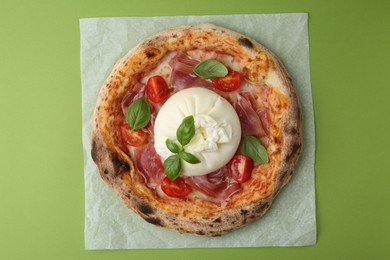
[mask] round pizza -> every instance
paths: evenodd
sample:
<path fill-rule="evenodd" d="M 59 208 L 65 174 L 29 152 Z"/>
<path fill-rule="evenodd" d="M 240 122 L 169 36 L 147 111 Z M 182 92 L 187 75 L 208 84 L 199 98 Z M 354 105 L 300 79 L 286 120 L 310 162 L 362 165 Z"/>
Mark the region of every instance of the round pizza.
<path fill-rule="evenodd" d="M 261 217 L 270 207 L 277 194 L 289 181 L 301 151 L 302 143 L 301 110 L 295 89 L 287 72 L 277 57 L 263 46 L 250 37 L 212 24 L 203 24 L 195 26 L 182 26 L 164 31 L 146 38 L 118 61 L 100 90 L 94 116 L 94 125 L 92 135 L 92 157 L 98 168 L 102 179 L 117 192 L 127 206 L 149 223 L 180 232 L 211 236 L 218 236 L 252 222 Z"/>

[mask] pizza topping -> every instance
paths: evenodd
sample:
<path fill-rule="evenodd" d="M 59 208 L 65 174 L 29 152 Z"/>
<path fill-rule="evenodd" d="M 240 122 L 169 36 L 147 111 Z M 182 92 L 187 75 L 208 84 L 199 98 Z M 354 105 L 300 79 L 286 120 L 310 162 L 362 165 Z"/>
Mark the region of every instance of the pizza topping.
<path fill-rule="evenodd" d="M 206 79 L 210 79 L 218 77 L 224 77 L 228 74 L 228 70 L 226 66 L 219 61 L 217 60 L 205 60 L 197 64 L 193 69 L 194 73 L 199 76 Z"/>
<path fill-rule="evenodd" d="M 218 150 L 218 145 L 228 143 L 232 140 L 232 126 L 224 120 L 217 121 L 212 116 L 202 114 L 198 114 L 194 116 L 196 122 L 194 123 L 196 131 L 191 141 L 188 145 L 188 150 L 199 153 L 200 152 L 214 152 Z"/>
<path fill-rule="evenodd" d="M 150 77 L 146 85 L 146 90 L 147 98 L 151 101 L 155 103 L 164 103 L 167 98 L 168 98 L 169 94 L 168 86 L 164 78 L 158 75 L 152 77 Z"/>
<path fill-rule="evenodd" d="M 143 97 L 138 99 L 131 103 L 127 111 L 126 118 L 130 126 L 133 130 L 137 130 L 145 127 L 149 123 L 151 114 L 150 107 L 145 97 Z"/>
<path fill-rule="evenodd" d="M 148 134 L 148 133 L 140 129 L 138 130 L 132 130 L 128 124 L 126 123 L 124 124 L 122 124 L 120 128 L 121 136 L 123 140 L 127 145 L 134 146 L 139 146 L 145 143 L 149 135 Z"/>
<path fill-rule="evenodd" d="M 259 116 L 254 109 L 250 101 L 249 101 L 244 97 L 240 95 L 239 96 L 237 102 L 235 105 L 235 108 L 240 119 L 241 125 L 243 131 L 243 135 L 262 137 L 266 136 L 266 133 L 263 128 L 261 120 Z"/>
<path fill-rule="evenodd" d="M 156 152 L 153 143 L 149 143 L 145 145 L 135 148 L 135 159 L 136 165 L 139 170 L 145 179 L 145 181 L 149 187 L 155 187 L 160 184 L 162 179 L 165 177 L 164 168 L 160 158 Z"/>
<path fill-rule="evenodd" d="M 197 190 L 210 197 L 215 200 L 221 201 L 225 201 L 229 199 L 232 195 L 238 192 L 242 189 L 240 184 L 229 178 L 228 177 L 228 170 L 226 165 L 220 169 L 216 171 L 206 175 L 200 176 L 194 176 L 186 178 L 186 182 L 195 190 Z"/>
<path fill-rule="evenodd" d="M 129 105 L 135 100 L 140 98 L 144 96 L 145 94 L 145 85 L 140 83 L 138 83 L 134 85 L 130 90 L 124 97 L 122 100 L 121 104 L 124 115 L 126 115 Z"/>
<path fill-rule="evenodd" d="M 269 135 L 270 127 L 270 121 L 268 113 L 268 108 L 264 107 L 263 108 L 257 109 L 256 113 L 257 113 L 261 121 L 263 128 L 267 135 L 268 133 Z"/>
<path fill-rule="evenodd" d="M 254 136 L 245 136 L 243 140 L 243 145 L 242 147 L 243 153 L 253 159 L 254 162 L 258 163 L 262 163 L 264 164 L 269 162 L 268 154 L 265 148 L 261 143 L 259 139 Z"/>
<path fill-rule="evenodd" d="M 197 76 L 192 70 L 199 62 L 198 60 L 190 58 L 188 55 L 182 52 L 178 52 L 169 62 L 169 65 L 172 69 L 170 79 L 170 84 L 175 87 L 175 91 L 179 91 L 183 89 L 195 86 L 202 86 L 211 88 L 212 86 L 210 81 Z"/>
<path fill-rule="evenodd" d="M 161 187 L 162 191 L 166 194 L 171 197 L 178 198 L 183 198 L 187 196 L 191 191 L 191 186 L 186 183 L 185 182 L 183 178 L 180 177 L 176 178 L 173 182 L 170 178 L 166 177 L 162 180 Z"/>
<path fill-rule="evenodd" d="M 239 154 L 235 155 L 229 163 L 228 167 L 230 176 L 239 183 L 243 183 L 247 181 L 251 176 L 251 174 L 253 167 L 253 162 L 251 158 L 245 155 Z"/>
<path fill-rule="evenodd" d="M 236 152 L 241 140 L 241 131 L 240 122 L 236 112 L 229 102 L 216 93 L 205 88 L 195 87 L 180 91 L 171 96 L 161 107 L 156 118 L 154 132 L 155 148 L 157 152 L 164 160 L 175 154 L 166 146 L 166 140 L 181 143 L 185 151 L 194 155 L 201 161 L 197 164 L 191 164 L 186 161 L 182 161 L 181 175 L 185 176 L 204 175 L 219 169 L 228 163 L 230 159 Z M 178 127 L 186 116 L 192 116 L 195 124 L 195 129 L 188 129 L 177 134 Z"/>
<path fill-rule="evenodd" d="M 190 116 L 185 117 L 182 122 L 178 128 L 176 132 L 176 136 L 179 143 L 183 145 L 183 146 L 188 144 L 191 140 L 195 134 L 195 127 L 194 118 L 191 114 Z"/>
<path fill-rule="evenodd" d="M 240 87 L 241 83 L 241 75 L 239 72 L 235 71 L 230 71 L 226 76 L 222 77 L 213 78 L 212 81 L 214 87 L 221 91 L 227 92 L 231 92 L 236 90 Z"/>
<path fill-rule="evenodd" d="M 190 153 L 184 151 L 183 147 L 189 143 L 195 134 L 195 127 L 194 120 L 193 116 L 189 116 L 184 118 L 181 124 L 177 130 L 176 135 L 177 139 L 181 145 L 181 147 L 174 141 L 167 139 L 165 144 L 170 151 L 175 154 L 170 156 L 164 161 L 164 169 L 166 174 L 169 179 L 174 180 L 179 176 L 182 166 L 181 159 L 189 163 L 194 164 L 200 163 L 200 160 L 194 155 Z"/>

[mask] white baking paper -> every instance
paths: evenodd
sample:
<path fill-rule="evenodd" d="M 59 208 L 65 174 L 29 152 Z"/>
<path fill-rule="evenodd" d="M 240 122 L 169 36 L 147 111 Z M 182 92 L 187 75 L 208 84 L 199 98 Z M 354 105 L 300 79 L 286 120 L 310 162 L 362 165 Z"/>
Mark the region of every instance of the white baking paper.
<path fill-rule="evenodd" d="M 281 246 L 301 246 L 312 245 L 316 243 L 315 193 L 314 171 L 315 151 L 315 131 L 310 79 L 308 31 L 308 15 L 303 13 L 295 14 L 224 15 L 212 16 L 137 17 L 111 18 L 94 18 L 80 19 L 82 99 L 83 139 L 85 170 L 85 249 L 125 249 L 148 248 L 199 248 Z M 303 107 L 304 148 L 297 168 L 290 183 L 283 189 L 265 216 L 254 223 L 220 237 L 212 238 L 183 234 L 157 227 L 146 222 L 126 207 L 119 197 L 101 179 L 97 169 L 90 156 L 92 120 L 94 107 L 99 90 L 117 60 L 126 54 L 129 50 L 146 37 L 168 28 L 186 24 L 199 24 L 202 23 L 213 23 L 251 36 L 275 53 L 283 62 L 292 77 Z"/>

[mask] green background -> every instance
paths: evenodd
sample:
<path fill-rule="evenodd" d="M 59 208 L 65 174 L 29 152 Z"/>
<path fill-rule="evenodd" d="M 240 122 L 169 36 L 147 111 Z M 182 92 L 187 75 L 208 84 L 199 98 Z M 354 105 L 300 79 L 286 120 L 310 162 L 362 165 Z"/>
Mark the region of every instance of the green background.
<path fill-rule="evenodd" d="M 390 50 L 390 1 L 309 1 L 287 0 L 283 1 L 211 0 L 186 1 L 182 0 L 92 1 L 54 1 L 0 0 L 0 198 L 0 259 L 174 259 L 178 258 L 193 259 L 265 259 L 390 259 L 390 188 L 390 151 L 390 101 Z M 309 14 L 310 64 L 317 139 L 316 160 L 316 187 L 318 242 L 315 246 L 279 248 L 118 250 L 110 251 L 84 251 L 84 195 L 83 156 L 81 138 L 81 90 L 79 56 L 79 18 L 97 17 L 277 13 L 304 12 Z"/>

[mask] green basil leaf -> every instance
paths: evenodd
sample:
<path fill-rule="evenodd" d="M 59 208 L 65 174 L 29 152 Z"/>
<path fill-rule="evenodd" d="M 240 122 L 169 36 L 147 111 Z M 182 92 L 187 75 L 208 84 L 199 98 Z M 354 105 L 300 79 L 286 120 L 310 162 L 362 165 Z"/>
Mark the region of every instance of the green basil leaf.
<path fill-rule="evenodd" d="M 184 118 L 181 124 L 177 130 L 176 135 L 179 142 L 182 146 L 186 145 L 190 142 L 192 138 L 195 134 L 195 127 L 194 120 L 193 116 L 188 116 Z"/>
<path fill-rule="evenodd" d="M 169 156 L 164 162 L 164 170 L 168 178 L 173 181 L 179 176 L 181 169 L 181 161 L 178 155 L 171 155 L 173 156 Z"/>
<path fill-rule="evenodd" d="M 245 136 L 243 142 L 243 154 L 244 154 L 252 158 L 254 162 L 266 164 L 269 160 L 267 152 L 264 146 L 263 146 L 258 138 L 254 136 Z"/>
<path fill-rule="evenodd" d="M 145 97 L 142 97 L 132 102 L 128 108 L 126 116 L 126 118 L 130 126 L 133 130 L 137 130 L 143 128 L 149 123 L 150 117 L 150 108 L 148 103 Z"/>
<path fill-rule="evenodd" d="M 193 68 L 194 73 L 199 76 L 203 78 L 208 79 L 218 77 L 224 77 L 228 74 L 228 70 L 226 66 L 220 62 L 216 60 L 205 60 L 201 62 L 198 65 Z"/>
<path fill-rule="evenodd" d="M 200 161 L 195 155 L 183 151 L 179 153 L 179 157 L 183 159 L 184 160 L 189 163 L 194 164 L 200 163 Z"/>
<path fill-rule="evenodd" d="M 169 150 L 173 153 L 179 153 L 181 150 L 180 146 L 173 141 L 169 139 L 166 140 L 166 145 Z"/>

